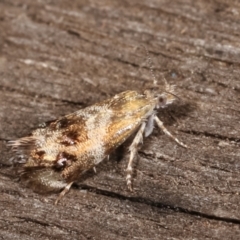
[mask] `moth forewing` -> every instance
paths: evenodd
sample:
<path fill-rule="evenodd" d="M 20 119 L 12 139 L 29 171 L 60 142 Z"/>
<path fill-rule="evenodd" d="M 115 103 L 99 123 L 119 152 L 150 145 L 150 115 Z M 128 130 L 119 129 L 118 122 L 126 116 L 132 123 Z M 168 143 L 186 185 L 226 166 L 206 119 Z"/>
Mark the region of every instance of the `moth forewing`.
<path fill-rule="evenodd" d="M 181 146 L 186 147 L 166 129 L 156 115 L 156 110 L 160 107 L 164 107 L 173 102 L 174 98 L 172 86 L 168 85 L 165 92 L 161 92 L 150 90 L 141 93 L 134 91 L 127 91 L 120 93 L 109 99 L 73 113 L 59 119 L 42 128 L 37 129 L 32 132 L 31 136 L 10 142 L 10 144 L 16 154 L 16 162 L 20 164 L 23 169 L 21 177 L 33 190 L 42 192 L 57 191 L 64 188 L 56 202 L 69 190 L 73 182 L 77 181 L 82 174 L 88 170 L 93 168 L 104 159 L 128 138 L 133 134 L 136 134 L 130 148 L 130 157 L 127 169 L 127 184 L 129 189 L 132 190 L 132 163 L 137 151 L 137 146 L 143 141 L 143 135 L 149 136 L 153 130 L 154 122 L 168 135 Z"/>

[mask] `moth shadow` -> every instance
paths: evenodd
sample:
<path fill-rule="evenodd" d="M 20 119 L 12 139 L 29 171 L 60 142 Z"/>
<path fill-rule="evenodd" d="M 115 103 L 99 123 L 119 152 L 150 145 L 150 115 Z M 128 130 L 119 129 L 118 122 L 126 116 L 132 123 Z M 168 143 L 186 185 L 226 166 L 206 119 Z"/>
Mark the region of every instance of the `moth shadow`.
<path fill-rule="evenodd" d="M 189 115 L 189 114 L 197 109 L 197 104 L 190 102 L 183 101 L 179 101 L 174 104 L 171 105 L 166 108 L 160 109 L 158 110 L 158 114 L 157 114 L 160 120 L 164 122 L 164 125 L 166 125 L 170 126 L 177 122 L 181 119 L 186 119 Z"/>

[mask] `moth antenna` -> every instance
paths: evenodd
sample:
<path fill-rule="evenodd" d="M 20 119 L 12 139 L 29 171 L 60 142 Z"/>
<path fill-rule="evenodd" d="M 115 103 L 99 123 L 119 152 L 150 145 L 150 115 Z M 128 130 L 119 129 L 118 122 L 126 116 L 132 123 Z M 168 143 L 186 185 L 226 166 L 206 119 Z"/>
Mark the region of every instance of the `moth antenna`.
<path fill-rule="evenodd" d="M 167 81 L 165 77 L 166 76 L 163 76 L 164 86 L 165 84 L 164 91 L 166 93 L 172 95 L 173 98 L 169 98 L 169 101 L 172 103 L 174 100 L 174 98 L 180 99 L 175 93 L 175 85 L 170 85 Z M 157 86 L 158 81 L 157 80 L 156 75 L 154 73 L 153 67 L 153 63 L 148 50 L 146 46 L 144 45 L 141 46 L 145 49 L 145 51 L 147 56 L 147 60 L 153 79 L 153 85 L 156 86 Z"/>
<path fill-rule="evenodd" d="M 171 85 L 169 85 L 165 77 L 164 75 L 163 78 L 165 86 L 166 92 L 168 88 L 171 88 Z M 174 86 L 173 87 L 174 89 Z"/>
<path fill-rule="evenodd" d="M 148 50 L 145 45 L 141 45 L 144 47 L 147 57 L 147 61 L 150 69 L 150 71 L 152 75 L 153 81 L 153 85 L 156 86 L 157 84 L 157 80 L 153 70 L 153 63 Z"/>
<path fill-rule="evenodd" d="M 181 100 L 181 98 L 175 94 L 166 90 L 163 92 L 165 92 L 180 100 Z"/>
<path fill-rule="evenodd" d="M 144 47 L 147 57 L 148 64 L 153 78 L 153 85 L 156 86 L 158 82 L 155 74 L 154 73 L 153 67 L 153 63 L 148 50 L 146 46 L 145 45 L 141 45 Z M 163 76 L 164 83 L 166 91 L 166 92 L 170 90 L 168 89 L 171 88 L 171 85 L 169 85 L 165 77 Z M 169 91 L 168 93 L 170 93 Z"/>

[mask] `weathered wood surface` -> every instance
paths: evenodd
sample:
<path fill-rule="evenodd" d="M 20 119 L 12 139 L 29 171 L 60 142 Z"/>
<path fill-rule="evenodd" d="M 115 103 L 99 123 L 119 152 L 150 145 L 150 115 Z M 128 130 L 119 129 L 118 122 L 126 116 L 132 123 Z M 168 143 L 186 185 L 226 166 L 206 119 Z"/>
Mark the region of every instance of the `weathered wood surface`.
<path fill-rule="evenodd" d="M 240 239 L 240 173 L 240 79 L 240 5 L 238 1 L 177 0 L 171 1 L 158 0 L 138 1 L 111 0 L 91 1 L 6 0 L 0 2 L 0 145 L 1 152 L 0 167 L 0 239 L 177 239 Z M 99 101 L 127 89 L 141 90 L 153 80 L 146 61 L 146 54 L 140 45 L 144 45 L 149 49 L 154 65 L 154 70 L 161 84 L 164 75 L 169 82 L 177 85 L 179 100 L 175 105 L 159 114 L 165 124 L 177 137 L 190 146 L 188 150 L 182 149 L 156 129 L 151 137 L 145 140 L 139 154 L 134 181 L 134 193 L 127 191 L 124 172 L 127 162 L 127 156 L 117 161 L 118 153 L 97 168 L 97 174 L 91 174 L 70 191 L 57 207 L 53 205 L 56 194 L 41 196 L 22 186 L 12 171 L 9 161 L 12 154 L 6 146 L 6 141 L 27 135 L 33 129 L 41 122 L 51 120 Z"/>

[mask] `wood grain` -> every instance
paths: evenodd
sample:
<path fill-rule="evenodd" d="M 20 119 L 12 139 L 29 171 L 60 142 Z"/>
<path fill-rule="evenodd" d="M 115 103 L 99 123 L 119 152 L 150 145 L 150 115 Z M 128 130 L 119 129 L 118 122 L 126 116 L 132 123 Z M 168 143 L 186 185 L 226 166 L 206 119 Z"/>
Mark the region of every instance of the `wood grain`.
<path fill-rule="evenodd" d="M 158 0 L 138 1 L 102 0 L 98 1 L 32 0 L 2 0 L 0 4 L 0 148 L 0 239 L 173 239 L 240 239 L 240 204 L 240 171 L 240 83 L 239 79 L 240 65 L 240 4 L 236 1 L 177 0 L 171 1 Z M 97 174 L 90 173 L 71 190 L 57 206 L 53 205 L 56 195 L 39 195 L 24 187 L 18 181 L 9 160 L 12 156 L 10 149 L 6 147 L 6 142 L 27 135 L 42 122 L 52 120 L 104 99 L 125 90 L 141 90 L 152 82 L 152 75 L 146 60 L 146 54 L 142 45 L 148 48 L 159 84 L 163 84 L 164 77 L 177 88 L 179 99 L 174 105 L 161 111 L 158 115 L 168 129 L 191 148 L 183 150 L 156 128 L 151 136 L 145 140 L 140 149 L 134 177 L 134 192 L 130 193 L 127 189 L 125 180 L 127 159 L 127 151 L 124 147 L 97 168 Z"/>

